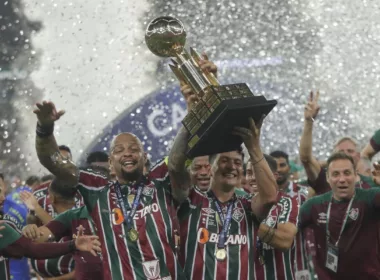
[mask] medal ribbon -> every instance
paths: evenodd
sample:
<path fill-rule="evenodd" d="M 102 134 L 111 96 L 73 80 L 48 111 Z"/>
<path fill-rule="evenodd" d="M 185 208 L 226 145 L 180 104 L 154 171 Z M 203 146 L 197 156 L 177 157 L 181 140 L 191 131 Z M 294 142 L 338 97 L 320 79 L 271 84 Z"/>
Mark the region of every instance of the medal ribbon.
<path fill-rule="evenodd" d="M 352 204 L 356 194 L 356 192 L 351 199 L 347 208 L 343 222 L 340 232 L 339 236 L 335 244 L 335 247 L 338 247 L 339 242 L 348 220 L 349 213 L 351 209 Z M 333 197 L 331 197 L 331 199 L 329 203 L 327 214 L 326 225 L 326 233 L 327 243 L 330 243 L 330 233 L 328 225 L 329 225 L 330 215 L 332 201 Z"/>
<path fill-rule="evenodd" d="M 145 185 L 143 179 L 137 186 L 137 191 L 133 202 L 131 206 L 131 210 L 128 216 L 127 211 L 121 190 L 121 186 L 119 182 L 116 182 L 114 186 L 115 186 L 115 189 L 117 197 L 118 203 L 123 213 L 124 222 L 127 227 L 127 230 L 131 230 L 133 222 L 133 218 L 136 213 L 139 203 L 140 203 L 142 191 Z"/>
<path fill-rule="evenodd" d="M 222 230 L 219 234 L 218 244 L 217 245 L 218 249 L 222 249 L 226 246 L 224 244 L 227 238 L 228 234 L 229 227 L 231 223 L 232 215 L 232 210 L 234 207 L 236 200 L 236 198 L 229 202 L 228 206 L 227 207 L 227 212 L 226 217 L 224 217 L 221 205 L 217 198 L 216 198 L 214 194 L 211 195 L 213 195 L 213 199 L 222 225 Z"/>

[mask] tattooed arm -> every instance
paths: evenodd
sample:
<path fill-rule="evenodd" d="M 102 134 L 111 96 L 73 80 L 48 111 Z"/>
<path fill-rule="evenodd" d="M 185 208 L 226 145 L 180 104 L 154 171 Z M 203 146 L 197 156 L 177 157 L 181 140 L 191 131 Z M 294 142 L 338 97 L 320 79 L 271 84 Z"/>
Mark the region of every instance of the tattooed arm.
<path fill-rule="evenodd" d="M 185 165 L 187 159 L 186 155 L 187 145 L 189 134 L 183 126 L 179 131 L 176 137 L 170 152 L 168 160 L 168 167 L 171 184 L 174 198 L 179 202 L 182 202 L 188 195 L 188 191 L 191 185 L 190 175 Z"/>
<path fill-rule="evenodd" d="M 44 101 L 42 104 L 36 103 L 37 109 L 33 111 L 37 116 L 38 119 L 36 141 L 36 149 L 38 157 L 42 165 L 45 167 L 54 175 L 59 179 L 65 182 L 67 185 L 75 187 L 78 180 L 78 170 L 74 163 L 68 159 L 63 157 L 60 152 L 55 138 L 53 134 L 54 123 L 64 114 L 64 111 L 57 112 L 54 103 Z"/>

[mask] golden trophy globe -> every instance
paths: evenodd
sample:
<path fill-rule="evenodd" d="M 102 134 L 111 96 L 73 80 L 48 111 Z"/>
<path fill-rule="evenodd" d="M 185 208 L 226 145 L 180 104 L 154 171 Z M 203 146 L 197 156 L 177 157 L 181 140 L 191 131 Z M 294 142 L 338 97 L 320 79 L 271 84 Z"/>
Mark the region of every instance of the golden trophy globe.
<path fill-rule="evenodd" d="M 268 100 L 263 96 L 254 96 L 248 86 L 244 83 L 221 85 L 212 73 L 201 70 L 198 64 L 200 56 L 192 47 L 189 52 L 185 49 L 186 33 L 184 26 L 180 20 L 170 16 L 163 16 L 154 19 L 148 25 L 145 34 L 146 44 L 151 52 L 160 57 L 171 57 L 173 64 L 169 65 L 179 81 L 190 86 L 195 94 L 199 96 L 199 101 L 181 122 L 190 134 L 187 154 L 190 158 L 235 150 L 242 144 L 242 139 L 238 136 L 230 134 L 234 126 L 249 127 L 248 119 L 252 117 L 257 123 L 263 115 L 267 115 L 277 104 L 277 100 Z"/>

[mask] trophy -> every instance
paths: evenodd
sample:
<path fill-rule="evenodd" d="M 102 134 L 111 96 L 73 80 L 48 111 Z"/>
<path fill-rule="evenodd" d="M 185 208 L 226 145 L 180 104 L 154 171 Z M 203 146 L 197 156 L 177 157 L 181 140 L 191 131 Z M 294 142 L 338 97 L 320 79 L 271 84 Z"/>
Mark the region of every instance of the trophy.
<path fill-rule="evenodd" d="M 241 137 L 231 134 L 233 127 L 238 126 L 249 128 L 249 117 L 253 118 L 256 123 L 261 119 L 262 115 L 267 115 L 277 104 L 277 100 L 266 100 L 264 96 L 254 96 L 248 86 L 244 83 L 225 85 L 220 85 L 216 77 L 210 72 L 201 70 L 198 64 L 201 57 L 194 49 L 190 47 L 190 53 L 184 48 L 186 40 L 186 32 L 182 22 L 172 16 L 157 17 L 149 23 L 145 33 L 145 41 L 151 52 L 160 57 L 172 57 L 171 69 L 179 81 L 190 86 L 199 99 L 197 103 L 181 122 L 189 133 L 187 156 L 191 158 L 199 156 L 231 151 L 237 149 L 242 143 Z"/>

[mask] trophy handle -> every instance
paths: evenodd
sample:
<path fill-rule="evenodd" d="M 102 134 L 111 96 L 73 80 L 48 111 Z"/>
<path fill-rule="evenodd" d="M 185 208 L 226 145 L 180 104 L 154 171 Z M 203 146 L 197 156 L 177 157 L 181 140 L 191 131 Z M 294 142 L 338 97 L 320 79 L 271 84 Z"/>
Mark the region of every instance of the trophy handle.
<path fill-rule="evenodd" d="M 207 79 L 211 85 L 218 86 L 220 85 L 219 81 L 217 79 L 214 74 L 206 70 L 201 70 L 204 74 Z M 199 67 L 199 61 L 201 60 L 201 56 L 199 54 L 194 48 L 190 47 L 190 54 L 196 65 Z"/>

